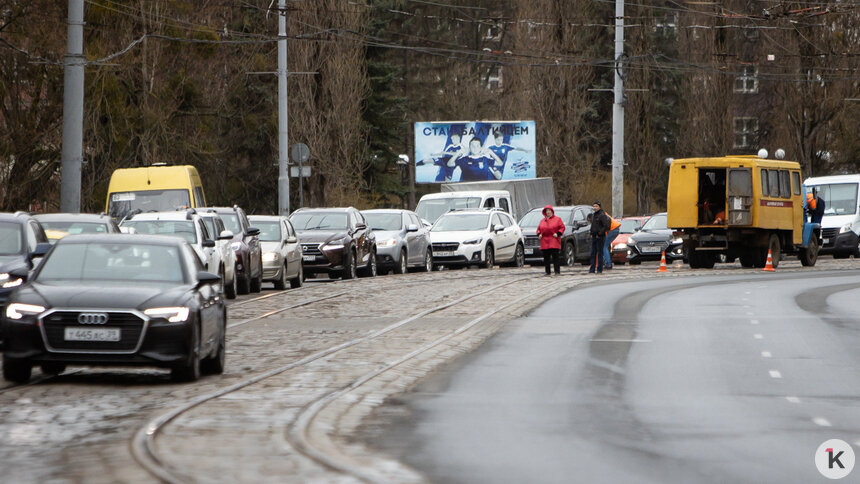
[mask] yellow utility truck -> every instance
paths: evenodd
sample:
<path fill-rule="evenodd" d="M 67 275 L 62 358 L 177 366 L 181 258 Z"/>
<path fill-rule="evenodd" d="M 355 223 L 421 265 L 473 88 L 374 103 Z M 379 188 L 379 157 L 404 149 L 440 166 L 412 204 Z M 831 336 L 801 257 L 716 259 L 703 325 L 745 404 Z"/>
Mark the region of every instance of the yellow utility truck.
<path fill-rule="evenodd" d="M 768 250 L 772 253 L 773 266 L 778 266 L 781 254 L 797 254 L 804 266 L 813 266 L 817 260 L 820 232 L 819 224 L 807 223 L 804 192 L 799 162 L 766 159 L 758 156 L 727 156 L 723 157 L 676 159 L 671 163 L 668 190 L 668 225 L 682 238 L 685 257 L 692 268 L 712 268 L 722 255 L 729 263 L 738 258 L 744 267 L 765 267 Z"/>
<path fill-rule="evenodd" d="M 105 212 L 115 219 L 120 220 L 134 213 L 156 211 L 171 211 L 179 209 L 205 207 L 206 202 L 200 177 L 195 167 L 190 165 L 170 166 L 163 164 L 154 164 L 148 167 L 116 169 L 112 175 L 108 190 Z"/>

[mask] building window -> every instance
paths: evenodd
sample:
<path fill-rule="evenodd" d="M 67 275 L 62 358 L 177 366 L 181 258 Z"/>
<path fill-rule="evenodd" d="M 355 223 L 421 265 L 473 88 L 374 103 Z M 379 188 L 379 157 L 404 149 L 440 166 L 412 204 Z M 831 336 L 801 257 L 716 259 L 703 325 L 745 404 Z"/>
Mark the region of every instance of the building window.
<path fill-rule="evenodd" d="M 757 69 L 753 66 L 743 66 L 740 74 L 736 77 L 734 87 L 734 92 L 745 93 L 756 93 L 758 89 Z"/>
<path fill-rule="evenodd" d="M 758 122 L 757 118 L 747 117 L 736 117 L 734 120 L 734 131 L 735 139 L 734 148 L 738 149 L 749 148 L 755 145 L 756 141 L 756 136 L 758 129 Z"/>
<path fill-rule="evenodd" d="M 502 71 L 500 66 L 493 66 L 490 71 L 487 78 L 487 88 L 491 90 L 499 90 L 502 86 Z"/>

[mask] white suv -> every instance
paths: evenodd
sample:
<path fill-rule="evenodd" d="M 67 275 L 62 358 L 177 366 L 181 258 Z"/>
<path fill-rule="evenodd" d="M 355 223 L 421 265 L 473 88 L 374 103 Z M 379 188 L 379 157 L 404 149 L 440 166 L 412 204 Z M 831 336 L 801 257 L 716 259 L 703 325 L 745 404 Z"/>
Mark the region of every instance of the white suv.
<path fill-rule="evenodd" d="M 221 276 L 223 284 L 225 280 L 225 271 L 222 262 L 222 253 L 201 217 L 192 208 L 186 211 L 166 212 L 153 212 L 139 213 L 123 221 L 121 226 L 135 229 L 137 234 L 144 234 L 180 237 L 187 241 L 195 251 L 207 271 Z M 216 238 L 221 241 L 225 233 Z"/>
<path fill-rule="evenodd" d="M 432 227 L 430 234 L 432 245 L 432 257 L 434 266 L 450 266 L 475 265 L 485 267 L 491 267 L 498 262 L 509 263 L 517 267 L 522 267 L 524 263 L 524 237 L 521 229 L 509 214 L 498 209 L 490 210 L 475 209 L 452 211 L 441 216 Z"/>
<path fill-rule="evenodd" d="M 216 247 L 220 253 L 223 270 L 224 289 L 225 295 L 228 299 L 235 299 L 238 287 L 236 266 L 237 264 L 237 259 L 231 244 L 234 233 L 227 229 L 221 217 L 216 212 L 198 212 L 210 236 L 217 234 Z"/>

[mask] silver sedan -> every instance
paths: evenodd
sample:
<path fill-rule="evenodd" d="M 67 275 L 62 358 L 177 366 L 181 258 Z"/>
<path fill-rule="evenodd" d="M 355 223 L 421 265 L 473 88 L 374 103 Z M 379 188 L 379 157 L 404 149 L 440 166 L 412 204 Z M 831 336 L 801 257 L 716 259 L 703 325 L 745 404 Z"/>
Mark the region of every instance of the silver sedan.
<path fill-rule="evenodd" d="M 432 260 L 431 245 L 428 230 L 415 213 L 407 210 L 389 209 L 379 209 L 362 211 L 368 225 L 376 235 L 377 245 L 377 264 L 381 271 L 386 272 L 392 270 L 399 275 L 411 269 L 426 271 L 432 270 Z"/>
<path fill-rule="evenodd" d="M 286 216 L 279 216 L 253 215 L 248 217 L 251 224 L 260 230 L 259 239 L 261 244 L 263 271 L 263 281 L 273 282 L 276 289 L 285 289 L 288 280 L 292 288 L 302 287 L 304 276 L 303 272 L 302 249 L 295 231 Z"/>

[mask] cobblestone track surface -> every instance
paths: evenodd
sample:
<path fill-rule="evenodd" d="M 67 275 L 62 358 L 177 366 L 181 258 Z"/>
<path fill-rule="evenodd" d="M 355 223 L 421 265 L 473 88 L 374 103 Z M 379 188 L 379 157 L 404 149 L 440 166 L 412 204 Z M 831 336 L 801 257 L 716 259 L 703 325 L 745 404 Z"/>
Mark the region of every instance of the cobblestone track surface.
<path fill-rule="evenodd" d="M 228 361 L 226 374 L 190 384 L 171 384 L 167 372 L 147 369 L 85 369 L 42 380 L 38 374 L 30 385 L 0 388 L 0 468 L 5 482 L 148 482 L 154 479 L 133 461 L 128 444 L 136 429 L 150 419 L 197 396 L 233 385 L 255 374 L 378 329 L 407 315 L 506 279 L 541 273 L 543 268 L 506 269 L 445 271 L 342 282 L 308 283 L 305 289 L 279 292 L 240 298 L 229 311 L 231 324 L 306 300 L 356 288 L 354 293 L 290 310 L 235 328 L 228 333 Z M 377 364 L 397 358 L 443 334 L 451 320 L 473 318 L 487 308 L 476 305 L 448 310 L 444 316 L 422 318 L 422 325 L 385 340 L 384 346 L 367 349 L 368 355 L 354 354 L 315 363 L 305 370 L 255 385 L 268 390 L 219 398 L 217 411 L 181 423 L 165 434 L 164 453 L 176 452 L 175 465 L 200 468 L 213 461 L 237 471 L 208 477 L 217 481 L 312 481 L 351 480 L 304 458 L 283 458 L 280 463 L 258 456 L 262 445 L 286 455 L 284 430 L 305 403 L 339 388 L 374 369 Z M 518 312 L 510 311 L 428 352 L 367 383 L 348 401 L 327 407 L 312 427 L 312 432 L 323 430 L 340 452 L 366 465 L 389 471 L 388 475 L 420 480 L 413 471 L 369 449 L 354 436 L 362 417 L 391 396 L 404 391 L 437 365 L 472 349 Z M 704 273 L 750 271 L 734 265 L 711 271 L 694 271 L 670 266 L 670 274 L 656 275 L 654 264 L 635 267 L 619 267 L 601 277 L 586 276 L 581 266 L 566 268 L 559 285 L 582 281 L 648 277 L 681 277 Z M 814 269 L 801 268 L 797 261 L 783 261 L 778 271 L 831 270 L 841 268 L 860 268 L 858 261 L 833 261 L 825 257 Z M 226 443 L 218 448 L 206 444 L 210 441 Z"/>

